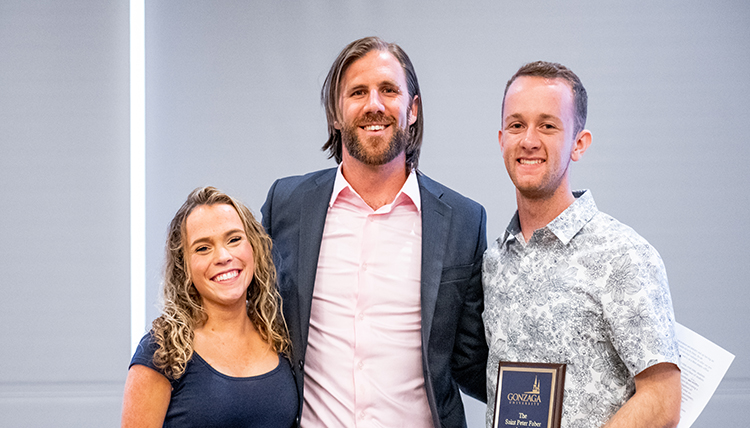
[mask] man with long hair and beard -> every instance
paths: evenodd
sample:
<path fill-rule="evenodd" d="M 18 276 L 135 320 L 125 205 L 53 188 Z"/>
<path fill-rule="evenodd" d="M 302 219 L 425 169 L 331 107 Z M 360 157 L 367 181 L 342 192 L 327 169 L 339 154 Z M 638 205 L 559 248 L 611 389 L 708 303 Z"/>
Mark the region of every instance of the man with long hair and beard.
<path fill-rule="evenodd" d="M 350 427 L 362 422 L 373 426 L 462 427 L 466 425 L 459 389 L 485 402 L 485 371 L 487 351 L 481 317 L 483 306 L 480 272 L 482 256 L 486 247 L 484 207 L 426 177 L 417 169 L 423 131 L 422 101 L 415 70 L 407 54 L 397 45 L 370 36 L 350 43 L 334 61 L 320 93 L 328 121 L 329 138 L 323 147 L 339 163 L 338 167 L 275 181 L 262 208 L 264 226 L 273 239 L 281 293 L 292 342 L 292 359 L 298 385 L 302 426 Z"/>

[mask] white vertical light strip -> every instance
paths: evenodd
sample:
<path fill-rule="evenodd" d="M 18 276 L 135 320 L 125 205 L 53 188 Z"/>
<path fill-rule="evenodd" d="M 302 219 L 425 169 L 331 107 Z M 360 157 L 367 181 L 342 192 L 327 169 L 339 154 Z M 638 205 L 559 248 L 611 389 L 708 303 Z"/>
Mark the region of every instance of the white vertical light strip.
<path fill-rule="evenodd" d="M 131 269 L 131 356 L 145 331 L 146 316 L 145 281 L 145 0 L 130 0 L 130 207 L 131 229 L 130 249 Z"/>

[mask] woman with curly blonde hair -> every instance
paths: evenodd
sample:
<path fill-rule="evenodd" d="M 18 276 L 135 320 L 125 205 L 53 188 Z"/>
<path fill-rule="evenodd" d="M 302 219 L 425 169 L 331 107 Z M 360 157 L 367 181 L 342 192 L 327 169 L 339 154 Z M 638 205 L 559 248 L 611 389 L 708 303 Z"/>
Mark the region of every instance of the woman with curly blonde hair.
<path fill-rule="evenodd" d="M 295 422 L 298 401 L 295 384 L 287 359 L 282 357 L 289 352 L 288 334 L 280 308 L 280 297 L 276 288 L 276 274 L 271 253 L 271 239 L 246 207 L 231 197 L 212 187 L 194 189 L 172 220 L 167 237 L 167 259 L 162 293 L 163 311 L 139 345 L 131 362 L 125 389 L 122 427 L 291 427 Z"/>

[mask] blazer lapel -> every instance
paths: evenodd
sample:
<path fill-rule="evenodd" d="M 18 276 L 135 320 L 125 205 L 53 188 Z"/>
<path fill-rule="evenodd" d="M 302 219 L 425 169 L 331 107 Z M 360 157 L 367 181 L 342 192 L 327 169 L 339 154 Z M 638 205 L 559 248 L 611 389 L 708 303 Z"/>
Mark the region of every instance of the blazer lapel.
<path fill-rule="evenodd" d="M 426 350 L 429 339 L 442 273 L 445 248 L 451 220 L 452 208 L 440 200 L 442 192 L 439 188 L 431 185 L 431 180 L 422 175 L 418 175 L 420 186 L 420 194 L 422 206 L 422 259 L 421 276 L 422 342 Z"/>
<path fill-rule="evenodd" d="M 310 188 L 305 190 L 301 198 L 301 203 L 299 210 L 300 227 L 298 248 L 299 253 L 297 279 L 298 289 L 299 315 L 301 338 L 304 343 L 303 349 L 306 348 L 308 333 L 312 296 L 324 226 L 330 199 L 336 174 L 336 169 L 332 169 L 327 173 L 318 177 Z"/>

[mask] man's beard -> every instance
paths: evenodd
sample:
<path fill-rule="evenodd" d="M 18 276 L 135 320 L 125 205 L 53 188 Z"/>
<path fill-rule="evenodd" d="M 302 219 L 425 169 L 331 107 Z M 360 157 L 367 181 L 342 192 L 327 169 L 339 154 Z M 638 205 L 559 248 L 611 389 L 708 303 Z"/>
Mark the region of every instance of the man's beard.
<path fill-rule="evenodd" d="M 379 123 L 385 123 L 386 118 L 382 113 L 377 115 L 367 115 L 362 118 L 357 120 L 353 125 L 346 124 L 342 127 L 341 132 L 342 142 L 350 156 L 359 161 L 367 165 L 374 166 L 384 165 L 396 158 L 405 150 L 408 142 L 408 135 L 405 129 L 399 127 L 397 121 L 393 120 L 388 123 L 393 131 L 391 138 L 384 150 L 374 154 L 371 148 L 373 146 L 380 146 L 383 141 L 383 137 L 368 137 L 372 140 L 381 140 L 365 146 L 360 140 L 357 131 L 360 126 L 374 122 Z"/>

